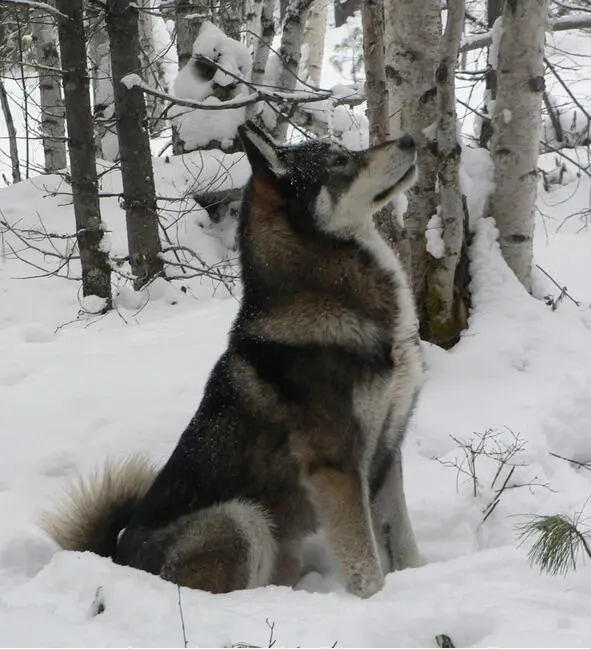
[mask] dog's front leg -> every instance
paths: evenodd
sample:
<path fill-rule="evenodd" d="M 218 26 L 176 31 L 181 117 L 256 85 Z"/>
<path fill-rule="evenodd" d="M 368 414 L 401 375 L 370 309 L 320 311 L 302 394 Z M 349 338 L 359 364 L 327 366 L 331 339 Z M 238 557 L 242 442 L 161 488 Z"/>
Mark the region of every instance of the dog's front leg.
<path fill-rule="evenodd" d="M 381 589 L 384 583 L 384 578 L 378 557 L 371 519 L 366 481 L 358 471 L 341 470 L 332 466 L 317 465 L 305 471 L 304 479 L 320 522 L 325 531 L 328 546 L 345 580 L 347 591 L 366 599 Z"/>
<path fill-rule="evenodd" d="M 378 542 L 383 546 L 385 563 L 383 567 L 385 572 L 389 572 L 422 565 L 423 561 L 417 546 L 406 504 L 403 482 L 402 462 L 401 449 L 398 447 L 392 451 L 391 463 L 384 482 L 379 491 L 375 494 L 371 505 Z"/>

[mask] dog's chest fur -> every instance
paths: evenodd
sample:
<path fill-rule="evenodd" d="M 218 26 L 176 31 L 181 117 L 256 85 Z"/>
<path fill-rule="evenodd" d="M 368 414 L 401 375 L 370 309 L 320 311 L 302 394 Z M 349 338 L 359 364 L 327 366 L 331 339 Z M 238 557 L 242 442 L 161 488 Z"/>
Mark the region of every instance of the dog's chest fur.
<path fill-rule="evenodd" d="M 381 271 L 385 271 L 390 279 L 390 288 L 394 301 L 391 336 L 392 370 L 385 374 L 379 373 L 356 385 L 353 392 L 354 410 L 362 426 L 365 442 L 364 462 L 366 470 L 373 458 L 378 440 L 392 448 L 400 441 L 399 437 L 404 434 L 406 424 L 422 382 L 423 364 L 419 343 L 417 318 L 413 299 L 406 277 L 399 260 L 373 227 L 357 239 L 363 248 L 369 252 Z"/>

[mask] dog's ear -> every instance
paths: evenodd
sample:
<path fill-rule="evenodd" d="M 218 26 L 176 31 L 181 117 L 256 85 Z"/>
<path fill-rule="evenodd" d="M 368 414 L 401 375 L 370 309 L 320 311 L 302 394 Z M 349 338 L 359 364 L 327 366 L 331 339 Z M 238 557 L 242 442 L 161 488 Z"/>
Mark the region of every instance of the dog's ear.
<path fill-rule="evenodd" d="M 251 167 L 254 173 L 260 172 L 267 173 L 276 178 L 282 175 L 285 171 L 284 167 L 277 154 L 277 145 L 268 134 L 252 122 L 248 120 L 245 124 L 238 127 L 238 132 Z"/>

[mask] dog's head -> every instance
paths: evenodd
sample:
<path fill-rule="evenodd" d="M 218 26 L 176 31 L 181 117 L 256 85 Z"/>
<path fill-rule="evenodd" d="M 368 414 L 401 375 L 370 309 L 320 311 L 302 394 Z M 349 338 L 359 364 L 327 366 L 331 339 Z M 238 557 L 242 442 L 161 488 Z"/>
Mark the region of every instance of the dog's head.
<path fill-rule="evenodd" d="M 263 179 L 291 206 L 296 218 L 314 222 L 305 224 L 335 235 L 349 237 L 366 228 L 372 215 L 389 202 L 397 194 L 411 187 L 416 178 L 416 148 L 412 138 L 405 134 L 383 144 L 361 151 L 351 151 L 336 143 L 326 140 L 312 140 L 292 146 L 279 146 L 262 130 L 250 122 L 239 128 L 239 133 L 252 169 L 253 177 Z"/>

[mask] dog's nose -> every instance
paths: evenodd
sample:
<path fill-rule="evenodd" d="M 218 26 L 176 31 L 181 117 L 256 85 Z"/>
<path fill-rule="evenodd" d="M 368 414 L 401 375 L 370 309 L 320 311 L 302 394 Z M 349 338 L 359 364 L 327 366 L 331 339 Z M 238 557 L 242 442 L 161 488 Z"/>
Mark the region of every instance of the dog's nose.
<path fill-rule="evenodd" d="M 415 148 L 415 143 L 413 138 L 409 134 L 405 134 L 397 139 L 396 142 L 399 149 L 404 150 L 411 150 Z"/>

